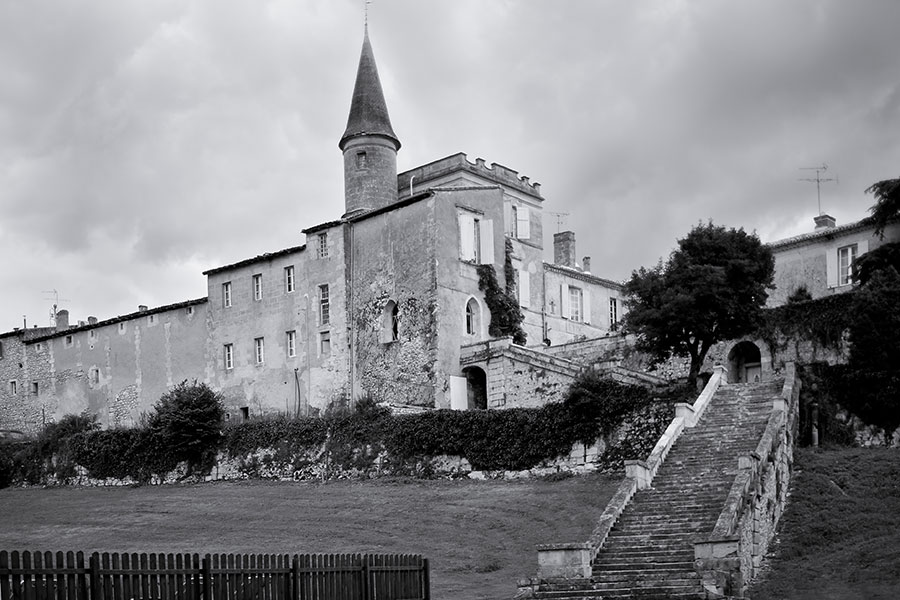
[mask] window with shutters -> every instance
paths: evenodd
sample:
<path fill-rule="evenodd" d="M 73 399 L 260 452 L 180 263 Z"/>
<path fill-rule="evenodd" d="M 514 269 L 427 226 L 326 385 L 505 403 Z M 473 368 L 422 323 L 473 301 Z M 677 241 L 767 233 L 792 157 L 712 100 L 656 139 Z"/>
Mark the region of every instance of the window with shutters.
<path fill-rule="evenodd" d="M 493 243 L 493 224 L 492 220 L 485 219 L 480 215 L 467 211 L 461 211 L 458 215 L 459 225 L 459 255 L 461 260 L 477 264 L 493 264 L 494 260 Z"/>
<path fill-rule="evenodd" d="M 234 358 L 233 349 L 233 344 L 225 344 L 223 348 L 223 352 L 224 368 L 227 370 L 233 369 L 234 365 L 233 358 Z"/>
<path fill-rule="evenodd" d="M 569 318 L 574 321 L 582 321 L 583 317 L 583 294 L 580 288 L 573 287 L 569 286 Z"/>
<path fill-rule="evenodd" d="M 609 298 L 609 317 L 610 329 L 614 330 L 617 329 L 618 319 L 618 313 L 617 298 Z"/>

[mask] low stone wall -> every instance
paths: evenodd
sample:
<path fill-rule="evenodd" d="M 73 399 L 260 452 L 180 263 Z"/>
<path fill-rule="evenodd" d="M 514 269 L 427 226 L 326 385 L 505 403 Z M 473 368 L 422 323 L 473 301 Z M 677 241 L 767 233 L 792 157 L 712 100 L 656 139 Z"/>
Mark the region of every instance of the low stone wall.
<path fill-rule="evenodd" d="M 798 429 L 800 382 L 793 363 L 787 363 L 785 370 L 785 382 L 780 399 L 776 399 L 765 431 L 753 453 L 739 458 L 739 471 L 732 485 L 724 507 L 708 540 L 695 544 L 695 565 L 704 587 L 710 597 L 742 597 L 748 584 L 757 573 L 785 506 L 793 463 L 793 449 Z"/>
<path fill-rule="evenodd" d="M 480 480 L 491 479 L 519 479 L 543 477 L 561 474 L 581 474 L 597 471 L 597 458 L 605 450 L 605 442 L 601 440 L 589 446 L 576 442 L 567 455 L 544 461 L 531 469 L 516 471 L 501 470 L 491 471 L 477 471 L 464 457 L 447 455 L 425 456 L 398 462 L 385 452 L 379 453 L 370 469 L 344 469 L 330 462 L 322 447 L 300 454 L 286 455 L 273 448 L 264 448 L 234 458 L 220 452 L 210 474 L 203 476 L 187 476 L 186 464 L 181 464 L 163 477 L 153 476 L 149 483 L 153 485 L 258 479 L 282 481 L 324 481 L 342 479 L 370 479 L 382 477 L 401 476 L 454 479 L 465 478 Z M 70 485 L 100 487 L 112 487 L 134 485 L 140 483 L 130 478 L 92 478 L 82 466 L 76 466 L 76 475 L 65 482 L 53 480 L 46 482 L 50 485 Z"/>

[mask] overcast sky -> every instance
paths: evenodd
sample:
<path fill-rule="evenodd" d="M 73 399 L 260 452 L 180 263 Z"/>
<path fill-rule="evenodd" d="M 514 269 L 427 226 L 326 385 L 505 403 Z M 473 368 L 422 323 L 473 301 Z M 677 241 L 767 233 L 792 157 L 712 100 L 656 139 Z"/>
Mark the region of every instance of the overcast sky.
<path fill-rule="evenodd" d="M 459 151 L 505 165 L 542 184 L 545 211 L 564 213 L 562 228 L 576 231 L 579 256 L 591 255 L 593 273 L 621 281 L 639 266 L 652 266 L 699 220 L 756 231 L 765 242 L 809 231 L 817 212 L 816 185 L 797 181 L 816 174 L 798 169 L 828 163 L 821 207 L 843 224 L 863 217 L 874 200 L 862 191 L 874 181 L 900 176 L 900 2 L 893 0 L 634 1 L 376 0 L 370 7 L 370 35 L 394 128 L 403 145 L 397 160 L 401 171 Z M 0 331 L 48 323 L 54 288 L 73 319 L 104 318 L 207 295 L 203 270 L 304 242 L 301 230 L 343 214 L 342 160 L 337 144 L 346 122 L 363 32 L 363 0 L 203 1 L 0 0 Z M 547 235 L 557 230 L 555 217 L 544 214 Z"/>

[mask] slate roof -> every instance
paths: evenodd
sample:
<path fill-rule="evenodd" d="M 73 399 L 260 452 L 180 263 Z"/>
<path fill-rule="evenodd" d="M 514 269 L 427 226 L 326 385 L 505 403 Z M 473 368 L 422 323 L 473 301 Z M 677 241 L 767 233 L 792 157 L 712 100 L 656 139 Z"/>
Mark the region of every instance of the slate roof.
<path fill-rule="evenodd" d="M 347 126 L 339 144 L 342 151 L 347 140 L 360 135 L 380 135 L 391 139 L 400 149 L 400 142 L 393 130 L 390 120 L 372 49 L 366 28 L 362 47 Z"/>

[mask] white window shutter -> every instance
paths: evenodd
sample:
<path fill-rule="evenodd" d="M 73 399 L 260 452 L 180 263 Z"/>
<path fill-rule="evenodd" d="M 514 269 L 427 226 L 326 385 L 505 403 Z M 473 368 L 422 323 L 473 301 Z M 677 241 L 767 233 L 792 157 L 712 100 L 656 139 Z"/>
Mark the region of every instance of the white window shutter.
<path fill-rule="evenodd" d="M 838 286 L 838 272 L 837 259 L 838 257 L 836 249 L 832 248 L 827 251 L 826 256 L 826 275 L 827 287 L 832 288 Z"/>
<path fill-rule="evenodd" d="M 475 260 L 474 235 L 474 216 L 467 213 L 459 213 L 459 220 L 460 250 L 460 258 L 463 260 Z"/>
<path fill-rule="evenodd" d="M 480 264 L 494 264 L 494 249 L 493 220 L 482 220 L 479 222 L 480 232 Z"/>
<path fill-rule="evenodd" d="M 518 286 L 519 304 L 523 307 L 530 307 L 530 272 L 521 269 L 518 273 Z"/>
<path fill-rule="evenodd" d="M 514 226 L 512 222 L 512 204 L 508 201 L 504 201 L 504 230 L 505 234 L 510 235 L 514 230 Z"/>
<path fill-rule="evenodd" d="M 528 239 L 531 237 L 530 230 L 530 211 L 528 207 L 524 206 L 519 206 L 517 210 L 517 239 Z"/>
<path fill-rule="evenodd" d="M 857 247 L 857 258 L 868 252 L 868 240 L 865 239 L 858 242 Z"/>
<path fill-rule="evenodd" d="M 467 381 L 465 377 L 453 376 L 449 376 L 450 390 L 450 408 L 453 410 L 466 410 L 468 406 L 467 391 Z"/>
<path fill-rule="evenodd" d="M 582 291 L 583 315 L 583 322 L 587 323 L 591 323 L 591 310 L 590 301 L 591 303 L 590 291 L 586 288 Z"/>
<path fill-rule="evenodd" d="M 570 318 L 570 302 L 568 286 L 565 284 L 560 284 L 560 298 L 561 316 L 565 318 Z"/>

